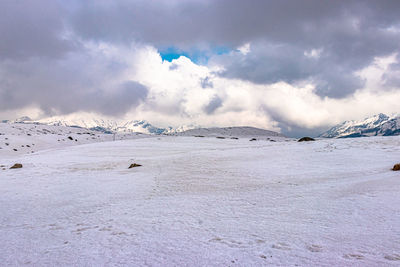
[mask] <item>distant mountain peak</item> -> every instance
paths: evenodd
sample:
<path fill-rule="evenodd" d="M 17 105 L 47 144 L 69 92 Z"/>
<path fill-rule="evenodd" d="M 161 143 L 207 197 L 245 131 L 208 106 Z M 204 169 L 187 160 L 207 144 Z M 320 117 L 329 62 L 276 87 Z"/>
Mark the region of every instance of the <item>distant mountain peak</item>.
<path fill-rule="evenodd" d="M 27 116 L 23 116 L 19 118 L 14 121 L 18 123 L 24 122 L 28 122 L 33 120 L 29 117 Z"/>
<path fill-rule="evenodd" d="M 346 121 L 340 124 L 333 127 L 327 131 L 321 134 L 320 137 L 329 138 L 342 138 L 355 137 L 378 136 L 383 136 L 400 135 L 400 116 L 395 114 L 391 116 L 381 113 L 377 114 L 359 121 Z"/>
<path fill-rule="evenodd" d="M 123 133 L 138 132 L 148 134 L 154 134 L 156 135 L 172 133 L 194 128 L 190 126 L 182 126 L 178 128 L 169 127 L 163 128 L 154 126 L 149 122 L 145 120 L 122 120 L 106 118 L 103 118 L 99 116 L 89 116 L 85 114 L 84 116 L 55 116 L 33 121 L 29 117 L 25 116 L 18 119 L 13 122 L 18 123 L 36 123 L 40 124 L 58 126 L 62 126 L 79 127 L 102 132 L 107 133 Z"/>

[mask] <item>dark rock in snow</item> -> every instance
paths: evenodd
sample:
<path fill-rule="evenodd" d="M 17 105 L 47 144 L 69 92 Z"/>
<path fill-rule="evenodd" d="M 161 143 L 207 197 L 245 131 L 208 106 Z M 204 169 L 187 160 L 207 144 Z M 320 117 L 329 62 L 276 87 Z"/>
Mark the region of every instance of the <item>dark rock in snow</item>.
<path fill-rule="evenodd" d="M 138 167 L 142 166 L 142 165 L 134 163 L 132 164 L 128 167 L 128 169 L 136 167 Z"/>
<path fill-rule="evenodd" d="M 24 166 L 22 164 L 18 163 L 14 164 L 11 168 L 10 166 L 10 169 L 16 169 L 21 168 Z"/>
<path fill-rule="evenodd" d="M 309 141 L 314 141 L 316 140 L 310 137 L 302 137 L 302 138 L 298 140 L 298 142 Z"/>
<path fill-rule="evenodd" d="M 400 171 L 400 163 L 397 164 L 396 163 L 392 169 L 394 171 Z"/>

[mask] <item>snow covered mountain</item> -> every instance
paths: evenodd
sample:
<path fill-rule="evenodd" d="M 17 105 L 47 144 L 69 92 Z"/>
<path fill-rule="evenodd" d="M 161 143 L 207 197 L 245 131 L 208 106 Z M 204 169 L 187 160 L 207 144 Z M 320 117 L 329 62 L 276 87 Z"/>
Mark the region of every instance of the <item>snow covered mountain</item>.
<path fill-rule="evenodd" d="M 346 121 L 338 125 L 333 127 L 329 130 L 321 134 L 319 137 L 328 138 L 343 138 L 354 137 L 377 136 L 387 136 L 400 135 L 400 116 L 398 115 L 388 116 L 382 113 L 359 121 Z"/>
<path fill-rule="evenodd" d="M 57 126 L 68 126 L 86 128 L 86 129 L 99 131 L 105 133 L 129 133 L 136 132 L 148 134 L 162 134 L 166 133 L 175 132 L 184 129 L 175 129 L 171 127 L 164 128 L 160 128 L 155 126 L 144 120 L 118 120 L 103 118 L 92 116 L 77 117 L 69 116 L 56 116 L 34 121 L 25 116 L 14 121 L 16 123 L 31 123 L 48 125 Z"/>
<path fill-rule="evenodd" d="M 238 137 L 271 136 L 282 137 L 284 136 L 276 132 L 266 130 L 252 127 L 224 127 L 220 128 L 216 127 L 212 128 L 201 128 L 196 125 L 186 125 L 175 128 L 171 127 L 161 128 L 153 125 L 145 120 L 121 120 L 88 114 L 84 114 L 82 115 L 77 115 L 55 116 L 38 120 L 33 120 L 26 116 L 20 118 L 14 121 L 4 121 L 8 122 L 30 124 L 37 124 L 55 126 L 77 127 L 98 131 L 104 133 L 136 133 L 153 134 L 157 135 L 166 134 L 188 136 L 198 135 L 205 136 L 223 136 L 227 137 L 232 136 Z"/>

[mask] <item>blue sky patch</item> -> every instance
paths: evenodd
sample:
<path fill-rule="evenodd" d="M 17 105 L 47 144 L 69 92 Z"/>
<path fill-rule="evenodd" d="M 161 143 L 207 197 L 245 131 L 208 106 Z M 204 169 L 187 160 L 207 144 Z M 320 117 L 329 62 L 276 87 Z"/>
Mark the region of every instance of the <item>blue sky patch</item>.
<path fill-rule="evenodd" d="M 210 50 L 202 50 L 194 49 L 189 51 L 185 51 L 174 47 L 169 47 L 165 49 L 160 49 L 159 52 L 163 60 L 169 61 L 170 62 L 175 59 L 177 59 L 181 56 L 184 56 L 188 58 L 192 61 L 197 64 L 206 64 L 211 56 L 216 55 L 220 55 L 228 53 L 233 50 L 226 47 L 220 46 L 216 47 L 215 47 Z"/>

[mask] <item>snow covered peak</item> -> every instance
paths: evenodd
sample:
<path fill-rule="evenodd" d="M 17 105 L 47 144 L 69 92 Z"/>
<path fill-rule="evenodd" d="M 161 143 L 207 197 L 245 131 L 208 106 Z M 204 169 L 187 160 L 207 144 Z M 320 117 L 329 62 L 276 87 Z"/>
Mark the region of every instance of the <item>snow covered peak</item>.
<path fill-rule="evenodd" d="M 136 132 L 148 134 L 154 134 L 158 135 L 161 134 L 174 133 L 194 128 L 190 126 L 182 126 L 176 129 L 171 127 L 163 128 L 157 127 L 145 120 L 127 120 L 104 117 L 93 114 L 88 114 L 76 114 L 61 116 L 54 116 L 34 121 L 27 117 L 26 116 L 16 120 L 13 122 L 20 123 L 33 123 L 56 126 L 66 126 L 79 127 L 106 133 L 129 133 Z"/>
<path fill-rule="evenodd" d="M 50 125 L 75 126 L 81 127 L 89 129 L 96 130 L 104 132 L 137 132 L 149 134 L 160 134 L 164 133 L 165 129 L 156 127 L 144 120 L 134 120 L 128 121 L 108 119 L 98 118 L 77 119 L 73 120 L 68 119 L 64 118 L 50 118 L 48 119 L 40 120 L 37 122 Z"/>
<path fill-rule="evenodd" d="M 17 123 L 29 122 L 33 120 L 31 118 L 27 116 L 22 116 L 24 117 L 21 117 L 15 120 L 16 124 Z"/>
<path fill-rule="evenodd" d="M 385 114 L 382 113 L 375 115 L 359 121 L 346 121 L 340 124 L 333 127 L 329 130 L 321 134 L 320 137 L 331 138 L 361 137 L 368 136 L 383 136 L 400 135 L 400 116 L 396 114 L 389 116 Z"/>

